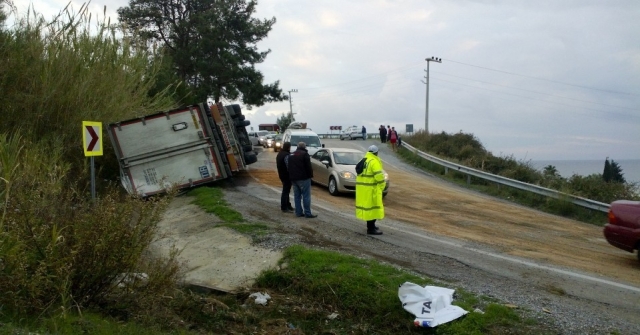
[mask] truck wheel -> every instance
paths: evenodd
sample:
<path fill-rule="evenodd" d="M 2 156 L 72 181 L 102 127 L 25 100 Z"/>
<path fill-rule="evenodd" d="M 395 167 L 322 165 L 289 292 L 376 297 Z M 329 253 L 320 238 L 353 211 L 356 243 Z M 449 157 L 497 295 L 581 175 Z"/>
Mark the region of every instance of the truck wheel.
<path fill-rule="evenodd" d="M 257 162 L 257 155 L 253 152 L 246 152 L 244 153 L 245 163 L 248 165 Z"/>
<path fill-rule="evenodd" d="M 239 115 L 243 115 L 243 113 L 242 113 L 240 105 L 236 104 L 234 104 L 230 106 L 232 108 L 236 115 L 241 116 Z"/>
<path fill-rule="evenodd" d="M 248 120 L 244 120 L 236 119 L 234 122 L 236 127 L 245 127 L 250 125 L 250 121 Z"/>
<path fill-rule="evenodd" d="M 229 106 L 224 106 L 224 108 L 227 114 L 232 118 L 237 118 L 238 116 L 236 112 Z"/>

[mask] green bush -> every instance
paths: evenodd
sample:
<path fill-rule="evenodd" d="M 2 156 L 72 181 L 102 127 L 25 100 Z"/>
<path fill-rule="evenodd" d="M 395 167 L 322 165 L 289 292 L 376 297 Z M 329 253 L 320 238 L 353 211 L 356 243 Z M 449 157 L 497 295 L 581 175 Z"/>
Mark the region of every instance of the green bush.
<path fill-rule="evenodd" d="M 122 195 L 119 186 L 110 188 L 94 201 L 76 185 L 78 180 L 87 179 L 86 175 L 70 174 L 69 164 L 62 159 L 62 146 L 60 142 L 35 144 L 2 134 L 0 140 L 1 176 L 0 193 L 3 197 L 0 227 L 0 283 L 0 302 L 4 313 L 12 312 L 17 314 L 64 313 L 70 309 L 100 304 L 109 296 L 120 294 L 118 284 L 122 281 L 121 274 L 144 272 L 150 277 L 144 283 L 140 282 L 141 292 L 155 291 L 170 287 L 178 275 L 178 267 L 171 258 L 161 263 L 150 257 L 143 257 L 156 232 L 156 224 L 170 197 L 145 200 Z"/>
<path fill-rule="evenodd" d="M 622 182 L 606 182 L 601 174 L 595 174 L 588 176 L 573 175 L 569 178 L 563 178 L 552 165 L 546 167 L 541 171 L 534 169 L 530 161 L 518 161 L 512 155 L 501 157 L 495 156 L 486 150 L 477 138 L 472 134 L 465 134 L 461 132 L 454 134 L 441 133 L 437 134 L 427 134 L 423 132 L 419 132 L 413 135 L 405 135 L 403 140 L 422 151 L 469 167 L 523 182 L 557 190 L 569 194 L 605 203 L 620 199 L 640 200 L 640 196 L 637 184 Z M 567 208 L 565 201 L 556 200 L 542 201 L 533 198 L 529 200 L 562 213 L 570 213 L 576 211 Z M 421 162 L 417 155 L 411 161 L 420 166 L 427 166 L 430 171 L 437 171 L 433 164 Z M 488 185 L 492 184 L 472 177 L 473 182 L 480 185 Z M 452 179 L 466 179 L 463 175 L 452 173 Z M 513 196 L 525 197 L 526 192 L 519 192 Z M 498 194 L 503 192 L 487 190 L 487 192 Z M 617 166 L 616 171 L 621 170 Z"/>

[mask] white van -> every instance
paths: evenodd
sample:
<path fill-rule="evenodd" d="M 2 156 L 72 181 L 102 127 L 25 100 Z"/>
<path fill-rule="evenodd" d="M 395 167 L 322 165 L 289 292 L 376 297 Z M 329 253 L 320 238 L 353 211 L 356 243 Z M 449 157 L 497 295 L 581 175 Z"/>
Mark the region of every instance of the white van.
<path fill-rule="evenodd" d="M 305 142 L 308 153 L 312 155 L 320 149 L 318 148 L 323 148 L 325 146 L 321 142 L 319 137 L 316 133 L 309 129 L 288 129 L 283 133 L 282 143 L 287 142 L 291 142 L 291 152 L 295 151 L 298 143 L 301 142 Z"/>

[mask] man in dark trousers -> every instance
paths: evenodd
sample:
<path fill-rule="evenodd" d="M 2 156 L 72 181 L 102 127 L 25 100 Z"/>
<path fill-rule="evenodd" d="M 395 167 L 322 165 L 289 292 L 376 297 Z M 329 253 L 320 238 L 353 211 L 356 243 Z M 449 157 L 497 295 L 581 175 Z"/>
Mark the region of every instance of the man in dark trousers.
<path fill-rule="evenodd" d="M 289 173 L 289 178 L 292 184 L 294 192 L 295 215 L 298 217 L 314 218 L 318 216 L 311 213 L 311 179 L 313 176 L 313 172 L 310 159 L 305 142 L 299 142 L 297 146 L 297 150 L 285 159 Z"/>
<path fill-rule="evenodd" d="M 284 142 L 282 147 L 276 158 L 276 162 L 278 174 L 283 186 L 281 196 L 281 210 L 284 212 L 293 213 L 294 210 L 290 202 L 290 193 L 292 184 L 289 177 L 289 173 L 285 162 L 285 158 L 291 154 L 290 152 L 291 144 L 290 142 Z"/>
<path fill-rule="evenodd" d="M 364 125 L 363 124 L 361 131 L 363 139 L 364 140 L 368 139 L 367 138 L 366 129 Z"/>
<path fill-rule="evenodd" d="M 379 129 L 380 136 L 381 142 L 382 143 L 386 143 L 387 131 L 383 124 L 381 125 Z"/>

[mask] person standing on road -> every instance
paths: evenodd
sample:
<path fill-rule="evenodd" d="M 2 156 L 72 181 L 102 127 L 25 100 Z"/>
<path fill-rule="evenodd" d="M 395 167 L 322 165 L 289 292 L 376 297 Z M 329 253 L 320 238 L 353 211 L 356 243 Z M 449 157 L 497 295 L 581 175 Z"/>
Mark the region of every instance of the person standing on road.
<path fill-rule="evenodd" d="M 290 202 L 290 193 L 292 186 L 290 179 L 288 170 L 285 162 L 285 158 L 291 154 L 290 152 L 291 144 L 290 142 L 284 142 L 282 147 L 276 158 L 276 164 L 279 178 L 282 182 L 281 203 L 281 208 L 282 212 L 286 212 L 290 213 L 295 212 Z"/>
<path fill-rule="evenodd" d="M 364 125 L 362 127 L 361 133 L 362 132 L 363 141 L 364 140 L 368 139 L 367 138 L 366 129 Z"/>
<path fill-rule="evenodd" d="M 365 168 L 361 174 L 356 177 L 356 200 L 355 204 L 356 210 L 356 217 L 367 222 L 367 234 L 374 235 L 381 235 L 383 234 L 375 224 L 377 220 L 384 218 L 383 193 L 386 185 L 382 166 L 382 162 L 378 156 L 378 147 L 372 144 L 368 149 L 368 151 L 365 156 L 366 162 Z"/>
<path fill-rule="evenodd" d="M 391 129 L 390 125 L 387 125 L 387 127 L 386 134 L 387 134 L 386 138 L 386 142 L 389 142 L 391 134 Z"/>
<path fill-rule="evenodd" d="M 313 172 L 310 159 L 305 142 L 299 142 L 297 146 L 297 150 L 292 154 L 286 157 L 285 161 L 289 172 L 289 177 L 293 186 L 294 194 L 295 213 L 297 217 L 314 218 L 318 216 L 311 213 L 311 179 L 313 176 Z"/>
<path fill-rule="evenodd" d="M 395 127 L 392 127 L 390 132 L 389 135 L 389 140 L 391 144 L 392 150 L 393 152 L 397 151 L 397 147 L 396 144 L 398 140 L 398 135 L 395 129 Z"/>
<path fill-rule="evenodd" d="M 381 143 L 386 143 L 386 138 L 387 132 L 385 127 L 383 126 L 385 125 L 380 125 L 379 130 L 380 137 Z"/>

